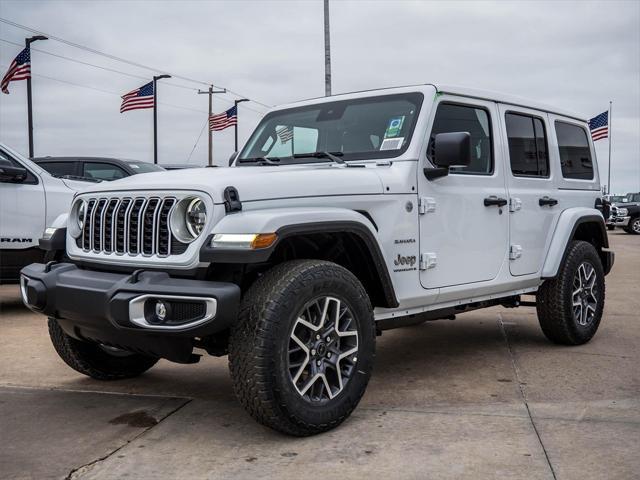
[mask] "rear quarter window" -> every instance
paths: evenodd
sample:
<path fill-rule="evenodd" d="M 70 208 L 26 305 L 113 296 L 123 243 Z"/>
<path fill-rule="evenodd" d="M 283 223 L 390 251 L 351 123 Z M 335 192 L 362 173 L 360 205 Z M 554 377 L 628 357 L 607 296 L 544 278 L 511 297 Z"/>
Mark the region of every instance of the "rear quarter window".
<path fill-rule="evenodd" d="M 594 176 L 594 170 L 592 158 L 586 130 L 582 127 L 577 125 L 559 121 L 555 121 L 555 126 L 562 172 L 563 178 L 570 179 L 593 180 Z"/>

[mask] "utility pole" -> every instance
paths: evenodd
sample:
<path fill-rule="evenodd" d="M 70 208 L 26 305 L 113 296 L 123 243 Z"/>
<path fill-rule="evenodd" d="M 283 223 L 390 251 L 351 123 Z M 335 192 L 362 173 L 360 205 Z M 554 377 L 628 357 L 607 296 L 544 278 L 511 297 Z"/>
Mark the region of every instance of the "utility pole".
<path fill-rule="evenodd" d="M 208 108 L 208 120 L 209 122 L 212 115 L 212 98 L 214 94 L 221 93 L 226 93 L 226 89 L 219 90 L 215 91 L 213 89 L 213 85 L 210 85 L 209 90 L 205 91 L 198 90 L 197 94 L 205 94 L 209 95 Z M 213 165 L 212 144 L 212 132 L 211 127 L 209 124 L 208 133 L 208 165 L 211 166 Z"/>
<path fill-rule="evenodd" d="M 331 96 L 331 65 L 330 42 L 330 31 L 329 8 L 329 0 L 324 0 L 324 39 L 325 61 L 325 96 Z"/>
<path fill-rule="evenodd" d="M 235 132 L 234 133 L 234 152 L 237 153 L 238 151 L 238 123 L 239 119 L 238 104 L 242 102 L 246 102 L 250 100 L 249 99 L 243 98 L 242 99 L 238 99 L 234 101 L 234 106 L 236 113 L 236 123 L 234 127 Z"/>
<path fill-rule="evenodd" d="M 153 119 L 154 151 L 154 164 L 158 164 L 157 151 L 157 90 L 157 80 L 167 78 L 171 78 L 171 76 L 166 74 L 155 76 L 153 78 L 153 93 L 154 97 L 153 114 Z"/>
<path fill-rule="evenodd" d="M 29 153 L 29 157 L 33 159 L 34 153 L 33 126 L 32 99 L 32 94 L 31 73 L 27 78 L 27 96 L 28 118 L 28 133 Z M 42 40 L 47 40 L 48 38 L 42 35 L 37 35 L 25 39 L 25 45 L 29 50 L 29 60 L 31 63 L 30 52 L 30 44 L 35 41 Z"/>

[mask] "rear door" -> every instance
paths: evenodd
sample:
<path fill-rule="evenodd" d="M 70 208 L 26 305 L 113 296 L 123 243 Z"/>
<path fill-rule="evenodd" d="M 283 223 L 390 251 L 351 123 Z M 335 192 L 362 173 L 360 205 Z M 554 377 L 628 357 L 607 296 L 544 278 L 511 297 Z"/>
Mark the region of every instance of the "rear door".
<path fill-rule="evenodd" d="M 546 113 L 508 105 L 500 105 L 500 112 L 507 144 L 508 155 L 506 172 L 510 201 L 510 273 L 515 276 L 537 273 L 542 268 L 547 245 L 550 240 L 557 217 L 562 208 L 554 187 L 555 175 L 550 163 L 549 127 Z"/>
<path fill-rule="evenodd" d="M 504 179 L 503 152 L 496 120 L 498 113 L 495 102 L 443 95 L 434 108 L 435 113 L 430 123 L 429 151 L 436 133 L 469 132 L 471 136 L 472 150 L 472 161 L 468 167 L 451 169 L 449 176 L 428 180 L 424 177 L 422 168 L 418 169 L 418 189 L 424 213 L 420 217 L 420 250 L 424 264 L 421 273 L 421 285 L 428 289 L 490 281 L 496 277 L 505 260 L 508 242 L 508 208 L 491 203 L 486 205 L 485 200 L 500 200 L 506 203 L 507 195 Z M 425 158 L 422 166 L 430 165 Z"/>

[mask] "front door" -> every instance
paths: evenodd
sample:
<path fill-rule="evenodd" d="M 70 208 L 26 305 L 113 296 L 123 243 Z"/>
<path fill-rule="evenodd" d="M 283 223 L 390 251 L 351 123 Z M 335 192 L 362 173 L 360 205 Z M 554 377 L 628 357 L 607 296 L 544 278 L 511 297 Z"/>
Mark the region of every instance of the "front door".
<path fill-rule="evenodd" d="M 420 217 L 421 284 L 427 289 L 489 281 L 495 278 L 504 262 L 508 251 L 508 206 L 502 205 L 507 199 L 502 155 L 503 149 L 496 121 L 498 113 L 496 103 L 477 100 L 460 101 L 459 97 L 441 96 L 437 104 L 430 125 L 430 135 L 427 150 L 431 150 L 435 134 L 450 132 L 469 132 L 471 136 L 472 160 L 469 166 L 461 168 L 453 168 L 447 176 L 431 180 L 425 178 L 422 167 L 418 169 L 418 189 L 423 213 Z M 431 166 L 423 157 L 421 166 Z"/>
<path fill-rule="evenodd" d="M 0 149 L 0 163 L 14 166 L 27 168 L 28 174 L 24 181 L 17 183 L 5 181 L 0 182 L 0 250 L 19 250 L 37 246 L 45 228 L 45 194 L 43 185 L 39 182 L 39 178 L 24 165 L 6 152 Z"/>

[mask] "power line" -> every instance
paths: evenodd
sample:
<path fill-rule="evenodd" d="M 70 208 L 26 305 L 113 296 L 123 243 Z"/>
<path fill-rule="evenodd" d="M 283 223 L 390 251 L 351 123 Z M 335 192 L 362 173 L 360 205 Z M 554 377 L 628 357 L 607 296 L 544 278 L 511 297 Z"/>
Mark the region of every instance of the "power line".
<path fill-rule="evenodd" d="M 90 63 L 43 50 L 31 47 L 31 50 L 58 58 L 59 58 L 76 63 L 96 68 L 126 76 L 149 81 L 149 77 L 134 74 Z M 193 91 L 197 91 L 197 88 L 189 87 L 169 82 L 163 82 L 164 85 L 185 89 Z M 23 47 L 20 43 L 0 38 L 0 41 L 5 43 Z"/>
<path fill-rule="evenodd" d="M 105 57 L 117 61 L 157 73 L 170 74 L 174 78 L 209 86 L 212 82 L 206 82 L 179 75 L 172 74 L 163 70 L 154 68 L 134 61 L 129 60 L 94 49 L 41 31 L 17 23 L 0 17 L 0 22 L 4 23 L 8 25 L 34 33 L 47 36 L 49 39 Z M 271 108 L 271 106 L 255 100 L 251 101 L 266 108 Z M 228 92 L 239 97 L 245 97 L 239 93 L 228 89 Z M 215 88 L 222 89 L 225 88 L 213 84 Z"/>
<path fill-rule="evenodd" d="M 204 124 L 190 153 L 187 159 L 187 160 L 186 164 L 189 165 L 192 156 L 201 138 L 205 128 L 208 124 L 210 120 L 207 119 Z"/>

